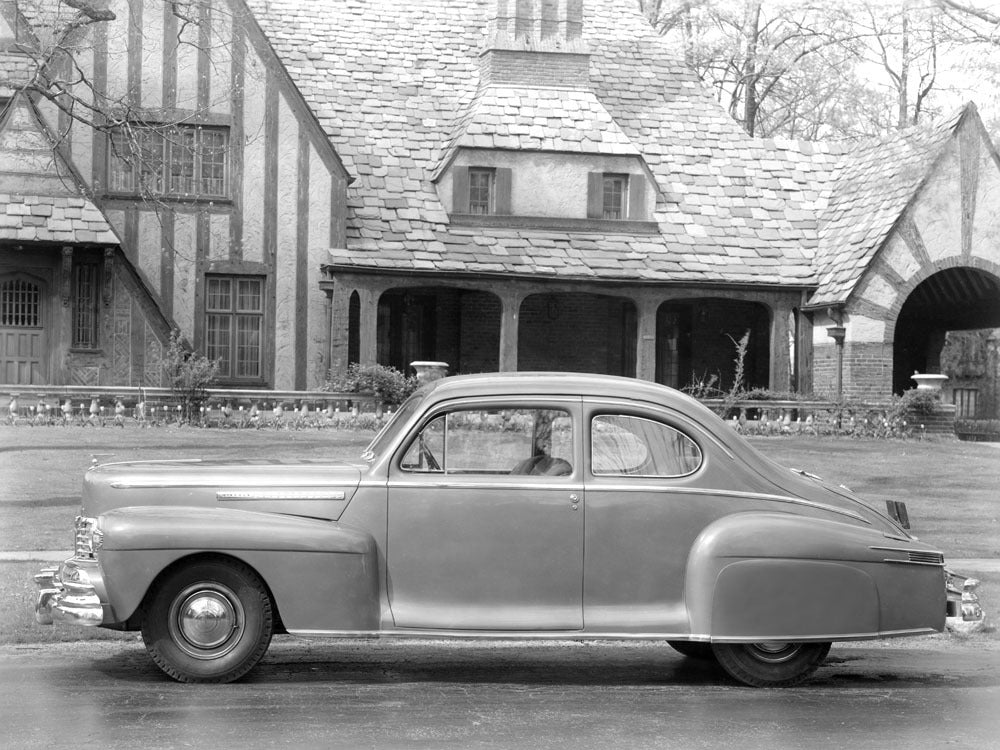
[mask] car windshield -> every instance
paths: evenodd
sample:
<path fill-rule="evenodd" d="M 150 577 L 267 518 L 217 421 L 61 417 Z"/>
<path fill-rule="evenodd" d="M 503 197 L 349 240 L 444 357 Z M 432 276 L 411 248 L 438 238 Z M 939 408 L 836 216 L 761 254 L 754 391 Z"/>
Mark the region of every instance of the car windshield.
<path fill-rule="evenodd" d="M 407 423 L 416 410 L 426 394 L 427 389 L 421 388 L 412 394 L 399 408 L 386 423 L 361 454 L 362 459 L 370 463 L 379 455 L 386 445 L 390 444 L 399 432 Z"/>

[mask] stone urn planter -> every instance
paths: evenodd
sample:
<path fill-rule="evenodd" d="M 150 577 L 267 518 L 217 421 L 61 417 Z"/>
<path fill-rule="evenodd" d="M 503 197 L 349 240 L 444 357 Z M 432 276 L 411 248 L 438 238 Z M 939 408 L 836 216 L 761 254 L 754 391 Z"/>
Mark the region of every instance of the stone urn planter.
<path fill-rule="evenodd" d="M 945 381 L 948 381 L 948 376 L 941 374 L 914 373 L 911 377 L 917 384 L 917 390 L 926 391 L 940 391 Z"/>
<path fill-rule="evenodd" d="M 409 365 L 414 368 L 418 382 L 422 384 L 436 380 L 446 376 L 449 366 L 447 362 L 437 361 L 413 361 Z"/>

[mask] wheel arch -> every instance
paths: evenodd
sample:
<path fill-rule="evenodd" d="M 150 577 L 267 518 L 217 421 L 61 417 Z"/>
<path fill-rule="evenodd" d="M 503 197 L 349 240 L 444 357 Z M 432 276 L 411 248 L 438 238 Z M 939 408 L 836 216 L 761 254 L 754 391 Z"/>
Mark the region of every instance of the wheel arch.
<path fill-rule="evenodd" d="M 178 557 L 161 569 L 149 583 L 141 600 L 126 621 L 124 630 L 137 630 L 141 628 L 143 617 L 148 608 L 150 601 L 162 583 L 180 569 L 202 563 L 239 563 L 247 567 L 258 577 L 266 592 L 271 604 L 274 623 L 274 630 L 276 634 L 286 633 L 281 617 L 279 606 L 267 578 L 250 562 L 240 556 L 230 552 L 198 551 Z"/>

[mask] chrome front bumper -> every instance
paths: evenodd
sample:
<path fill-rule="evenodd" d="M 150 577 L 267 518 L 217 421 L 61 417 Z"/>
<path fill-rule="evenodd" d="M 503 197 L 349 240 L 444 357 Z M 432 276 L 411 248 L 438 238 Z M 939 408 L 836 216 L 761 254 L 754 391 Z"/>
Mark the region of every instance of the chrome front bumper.
<path fill-rule="evenodd" d="M 104 607 L 102 603 L 103 581 L 96 561 L 72 558 L 63 562 L 60 566 L 44 568 L 33 577 L 38 589 L 35 610 L 36 622 L 49 626 L 55 622 L 91 627 L 98 626 L 104 622 Z"/>
<path fill-rule="evenodd" d="M 963 633 L 970 633 L 980 631 L 986 625 L 985 614 L 980 604 L 976 590 L 980 583 L 978 579 L 966 577 L 946 569 L 945 574 L 947 598 L 947 607 L 946 628 L 951 631 Z"/>

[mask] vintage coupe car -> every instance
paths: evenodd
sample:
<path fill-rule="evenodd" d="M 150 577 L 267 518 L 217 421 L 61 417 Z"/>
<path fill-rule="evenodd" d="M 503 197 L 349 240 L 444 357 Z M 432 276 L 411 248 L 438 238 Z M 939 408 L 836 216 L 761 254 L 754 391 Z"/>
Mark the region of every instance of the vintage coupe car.
<path fill-rule="evenodd" d="M 810 676 L 826 656 L 832 642 L 930 633 L 943 630 L 947 612 L 960 617 L 963 578 L 945 572 L 943 555 L 906 532 L 900 502 L 883 515 L 845 489 L 768 461 L 709 409 L 673 389 L 631 379 L 560 373 L 523 373 L 451 377 L 425 385 L 406 401 L 370 444 L 357 465 L 318 461 L 145 461 L 99 465 L 86 473 L 74 557 L 39 574 L 38 620 L 139 631 L 153 660 L 169 677 L 186 682 L 228 682 L 242 676 L 260 660 L 275 633 L 340 637 L 460 637 L 542 639 L 658 639 L 690 657 L 713 658 L 736 680 L 755 686 L 792 685 Z M 966 618 L 981 616 L 975 604 L 965 603 Z"/>

